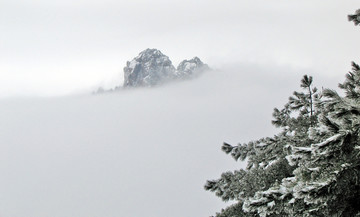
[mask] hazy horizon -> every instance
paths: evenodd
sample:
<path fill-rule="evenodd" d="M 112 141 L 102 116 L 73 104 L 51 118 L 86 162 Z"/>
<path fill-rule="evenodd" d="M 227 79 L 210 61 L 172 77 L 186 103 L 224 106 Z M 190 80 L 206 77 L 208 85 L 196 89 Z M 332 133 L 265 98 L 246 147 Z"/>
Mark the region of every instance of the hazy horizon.
<path fill-rule="evenodd" d="M 238 72 L 238 67 L 220 72 L 212 71 L 204 74 L 196 79 L 174 83 L 152 88 L 141 88 L 96 95 L 87 94 L 58 97 L 33 97 L 0 99 L 0 120 L 1 158 L 0 173 L 4 175 L 0 182 L 0 215 L 5 217 L 9 216 L 28 217 L 73 217 L 106 217 L 125 216 L 129 217 L 146 216 L 150 217 L 169 216 L 178 217 L 209 216 L 227 206 L 219 198 L 203 189 L 206 180 L 219 177 L 222 171 L 232 171 L 243 166 L 243 162 L 236 162 L 220 150 L 222 142 L 236 144 L 275 134 L 278 130 L 271 125 L 273 107 L 281 107 L 294 90 L 300 90 L 301 72 L 282 67 L 281 72 L 291 72 L 291 74 L 281 73 L 274 76 L 269 75 L 279 72 L 257 66 L 247 66 L 242 69 L 254 76 L 243 77 Z M 324 81 L 315 80 L 315 84 L 322 85 Z"/>
<path fill-rule="evenodd" d="M 244 166 L 221 151 L 222 142 L 237 144 L 272 135 L 279 130 L 271 125 L 273 107 L 282 108 L 293 91 L 300 91 L 300 80 L 305 73 L 314 77 L 314 87 L 335 89 L 351 68 L 350 61 L 357 61 L 359 32 L 346 18 L 358 8 L 358 1 L 316 0 L 291 1 L 231 0 L 222 1 L 214 0 L 174 0 L 94 1 L 74 0 L 50 1 L 0 0 L 0 149 L 0 193 L 0 217 L 139 217 L 180 217 L 209 216 L 229 205 L 202 188 L 207 180 L 219 177 L 222 172 L 235 170 Z M 123 66 L 146 48 L 156 48 L 169 57 L 176 67 L 180 61 L 197 56 L 214 70 L 205 73 L 195 79 L 148 88 L 137 88 L 96 95 L 90 94 L 100 86 L 107 89 L 123 84 Z"/>
<path fill-rule="evenodd" d="M 350 69 L 350 61 L 357 61 L 359 46 L 353 43 L 359 37 L 357 29 L 347 21 L 347 15 L 354 12 L 358 6 L 358 2 L 354 0 L 343 2 L 332 0 L 325 2 L 318 0 L 293 1 L 229 0 L 225 1 L 209 0 L 192 1 L 184 0 L 165 1 L 157 0 L 149 2 L 144 0 L 124 1 L 107 0 L 102 2 L 75 0 L 52 1 L 38 0 L 34 1 L 14 0 L 1 0 L 0 5 L 0 25 L 2 32 L 0 39 L 0 97 L 25 96 L 58 96 L 84 92 L 91 92 L 101 86 L 110 88 L 123 83 L 123 68 L 128 60 L 133 58 L 146 48 L 157 48 L 170 58 L 175 66 L 182 60 L 198 56 L 212 68 L 222 70 L 230 65 L 247 64 L 276 67 L 286 67 L 302 70 L 304 74 L 311 70 L 315 78 L 318 75 L 339 79 Z"/>

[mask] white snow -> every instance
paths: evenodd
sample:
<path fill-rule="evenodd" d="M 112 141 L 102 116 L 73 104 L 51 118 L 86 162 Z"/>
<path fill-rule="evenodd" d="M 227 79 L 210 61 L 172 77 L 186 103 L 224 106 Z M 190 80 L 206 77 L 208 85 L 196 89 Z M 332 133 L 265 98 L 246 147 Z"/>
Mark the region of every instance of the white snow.
<path fill-rule="evenodd" d="M 312 147 L 319 148 L 321 148 L 329 144 L 330 142 L 335 141 L 343 135 L 341 134 L 337 134 L 335 135 L 330 137 L 324 141 L 320 143 L 316 144 L 313 144 Z"/>
<path fill-rule="evenodd" d="M 273 201 L 270 202 L 266 205 L 270 208 L 273 208 L 271 207 L 275 206 L 275 202 Z"/>
<path fill-rule="evenodd" d="M 320 169 L 320 167 L 316 167 L 314 168 L 309 168 L 307 169 L 311 171 L 318 172 Z"/>
<path fill-rule="evenodd" d="M 300 153 L 298 152 L 303 153 L 309 153 L 313 150 L 312 149 L 311 147 L 293 147 L 296 153 Z"/>
<path fill-rule="evenodd" d="M 278 162 L 278 159 L 276 159 L 271 161 L 270 161 L 265 168 L 266 169 L 275 163 Z"/>

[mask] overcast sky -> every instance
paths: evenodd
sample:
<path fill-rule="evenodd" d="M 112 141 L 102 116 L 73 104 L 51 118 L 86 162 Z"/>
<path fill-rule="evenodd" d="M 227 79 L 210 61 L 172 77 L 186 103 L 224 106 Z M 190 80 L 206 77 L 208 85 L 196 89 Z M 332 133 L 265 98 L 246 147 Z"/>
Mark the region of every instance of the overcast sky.
<path fill-rule="evenodd" d="M 347 21 L 347 15 L 360 8 L 359 0 L 271 0 L 154 0 L 150 1 L 140 0 L 125 1 L 111 0 L 94 1 L 90 0 L 0 0 L 0 217 L 119 217 L 182 217 L 209 216 L 226 206 L 213 194 L 202 189 L 207 179 L 217 179 L 222 172 L 241 168 L 243 163 L 236 162 L 220 151 L 222 142 L 241 143 L 271 135 L 278 131 L 270 125 L 272 109 L 283 105 L 294 90 L 300 90 L 299 81 L 304 74 L 314 75 L 315 86 L 336 88 L 336 84 L 343 81 L 345 73 L 351 69 L 350 61 L 359 61 L 360 29 Z M 146 48 L 157 48 L 170 57 L 175 66 L 182 60 L 198 56 L 215 70 L 189 81 L 169 84 L 161 87 L 121 91 L 112 94 L 90 95 L 99 85 L 109 88 L 122 84 L 124 64 Z M 36 96 L 51 96 L 42 99 Z"/>
<path fill-rule="evenodd" d="M 175 66 L 182 60 L 197 56 L 214 68 L 220 69 L 233 64 L 251 63 L 270 66 L 275 68 L 279 66 L 292 67 L 308 72 L 340 78 L 350 69 L 350 61 L 357 60 L 360 44 L 356 43 L 360 36 L 359 29 L 348 23 L 346 15 L 355 11 L 360 3 L 356 0 L 339 1 L 335 0 L 320 1 L 316 0 L 289 1 L 281 0 L 266 1 L 262 0 L 154 0 L 150 1 L 142 0 L 123 1 L 111 0 L 96 1 L 92 0 L 31 0 L 0 0 L 0 97 L 19 95 L 59 95 L 82 91 L 90 91 L 98 86 L 112 87 L 123 82 L 122 70 L 126 62 L 146 48 L 157 48 L 170 57 Z"/>

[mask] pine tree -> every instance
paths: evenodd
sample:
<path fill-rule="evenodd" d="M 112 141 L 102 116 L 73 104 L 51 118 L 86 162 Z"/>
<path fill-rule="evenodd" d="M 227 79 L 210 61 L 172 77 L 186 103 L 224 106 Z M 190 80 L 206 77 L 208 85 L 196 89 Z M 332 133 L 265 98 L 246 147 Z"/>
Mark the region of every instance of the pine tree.
<path fill-rule="evenodd" d="M 345 96 L 340 96 L 336 91 L 328 89 L 323 90 L 321 94 L 317 94 L 317 89 L 312 87 L 312 77 L 304 76 L 300 85 L 306 92 L 294 92 L 282 110 L 274 109 L 272 124 L 281 128 L 281 132 L 274 136 L 235 146 L 224 143 L 222 149 L 236 160 L 247 161 L 247 168 L 236 171 L 223 173 L 219 179 L 206 182 L 205 189 L 212 191 L 224 200 L 237 200 L 237 203 L 217 213 L 217 217 L 248 216 L 310 216 L 325 217 L 330 216 L 345 217 L 360 216 L 360 144 L 360 66 L 353 62 L 352 71 L 347 74 L 344 82 L 338 86 L 345 92 Z M 360 18 L 360 10 L 357 10 L 355 15 L 349 15 L 349 19 L 359 26 Z"/>
<path fill-rule="evenodd" d="M 337 92 L 329 89 L 324 90 L 322 94 L 323 98 L 316 106 L 320 112 L 316 126 L 309 129 L 308 139 L 315 141 L 302 147 L 292 144 L 290 152 L 286 157 L 290 165 L 295 166 L 292 177 L 283 179 L 281 184 L 273 186 L 266 191 L 256 193 L 255 196 L 244 203 L 243 207 L 245 211 L 256 211 L 263 216 L 269 216 L 277 210 L 262 204 L 259 206 L 257 202 L 263 200 L 267 199 L 268 203 L 276 204 L 282 204 L 287 215 L 296 216 L 360 216 L 360 202 L 358 198 L 360 194 L 360 161 L 359 157 L 360 143 L 359 137 L 360 125 L 360 66 L 353 62 L 352 65 L 352 71 L 346 75 L 346 80 L 338 86 L 345 91 L 345 97 L 341 97 Z"/>
<path fill-rule="evenodd" d="M 349 21 L 353 21 L 355 25 L 359 25 L 360 23 L 360 9 L 358 9 L 355 13 L 354 15 L 348 15 L 348 17 Z"/>
<path fill-rule="evenodd" d="M 301 81 L 301 86 L 306 92 L 294 92 L 289 101 L 281 110 L 275 108 L 273 115 L 274 119 L 272 123 L 277 127 L 281 128 L 281 132 L 273 137 L 268 137 L 235 146 L 224 143 L 222 149 L 225 153 L 229 154 L 236 160 L 247 161 L 247 168 L 232 172 L 224 172 L 219 179 L 206 182 L 205 189 L 213 192 L 225 201 L 232 200 L 238 201 L 238 203 L 228 208 L 217 214 L 218 217 L 225 216 L 232 216 L 230 213 L 238 212 L 250 198 L 255 196 L 257 192 L 265 190 L 269 188 L 283 179 L 291 176 L 295 167 L 291 166 L 286 159 L 288 144 L 296 144 L 300 147 L 309 142 L 306 138 L 309 129 L 317 120 L 317 112 L 314 107 L 314 103 L 318 101 L 320 97 L 316 88 L 312 88 L 312 77 L 305 75 Z M 256 216 L 257 210 L 256 210 L 241 213 L 241 216 Z M 258 201 L 259 205 L 268 201 Z M 277 214 L 283 213 L 278 211 Z"/>
<path fill-rule="evenodd" d="M 253 212 L 256 211 L 262 216 L 269 216 L 278 210 L 263 203 L 259 205 L 259 201 L 265 201 L 272 204 L 280 204 L 286 215 L 297 216 L 353 216 L 360 215 L 360 202 L 358 198 L 360 194 L 360 134 L 360 99 L 357 94 L 360 94 L 360 71 L 359 66 L 353 63 L 353 71 L 347 74 L 345 82 L 339 85 L 340 88 L 345 90 L 346 97 L 342 97 L 335 91 L 327 89 L 322 92 L 323 98 L 317 106 L 321 108 L 321 113 L 316 127 L 310 129 L 309 138 L 313 139 L 318 142 L 308 144 L 307 146 L 299 147 L 295 145 L 291 145 L 291 151 L 286 157 L 291 166 L 296 166 L 292 177 L 284 178 L 280 184 L 274 185 L 268 190 L 256 193 L 255 196 L 246 201 L 243 207 L 245 211 Z"/>

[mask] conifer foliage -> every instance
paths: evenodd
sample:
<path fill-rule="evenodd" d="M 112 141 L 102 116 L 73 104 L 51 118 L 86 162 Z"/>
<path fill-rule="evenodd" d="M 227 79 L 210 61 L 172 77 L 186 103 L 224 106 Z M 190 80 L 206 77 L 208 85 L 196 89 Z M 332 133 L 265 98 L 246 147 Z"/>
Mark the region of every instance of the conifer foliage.
<path fill-rule="evenodd" d="M 360 23 L 360 9 L 359 9 L 355 12 L 356 13 L 352 15 L 348 15 L 348 17 L 349 21 L 353 21 L 355 25 L 359 25 Z"/>
<path fill-rule="evenodd" d="M 332 216 L 343 217 L 360 216 L 360 143 L 360 66 L 353 62 L 352 71 L 347 74 L 344 82 L 338 85 L 345 93 L 343 97 L 333 90 L 325 89 L 319 93 L 317 89 L 312 86 L 313 80 L 311 76 L 305 75 L 300 82 L 301 92 L 294 92 L 282 109 L 274 109 L 272 124 L 282 129 L 277 135 L 234 146 L 224 143 L 221 149 L 236 160 L 247 161 L 247 167 L 236 171 L 223 173 L 219 179 L 206 181 L 205 189 L 213 192 L 225 201 L 232 200 L 238 202 L 216 214 L 217 217 L 261 216 L 314 216 L 323 217 Z M 359 9 L 356 15 L 349 15 L 349 21 L 359 20 Z"/>

